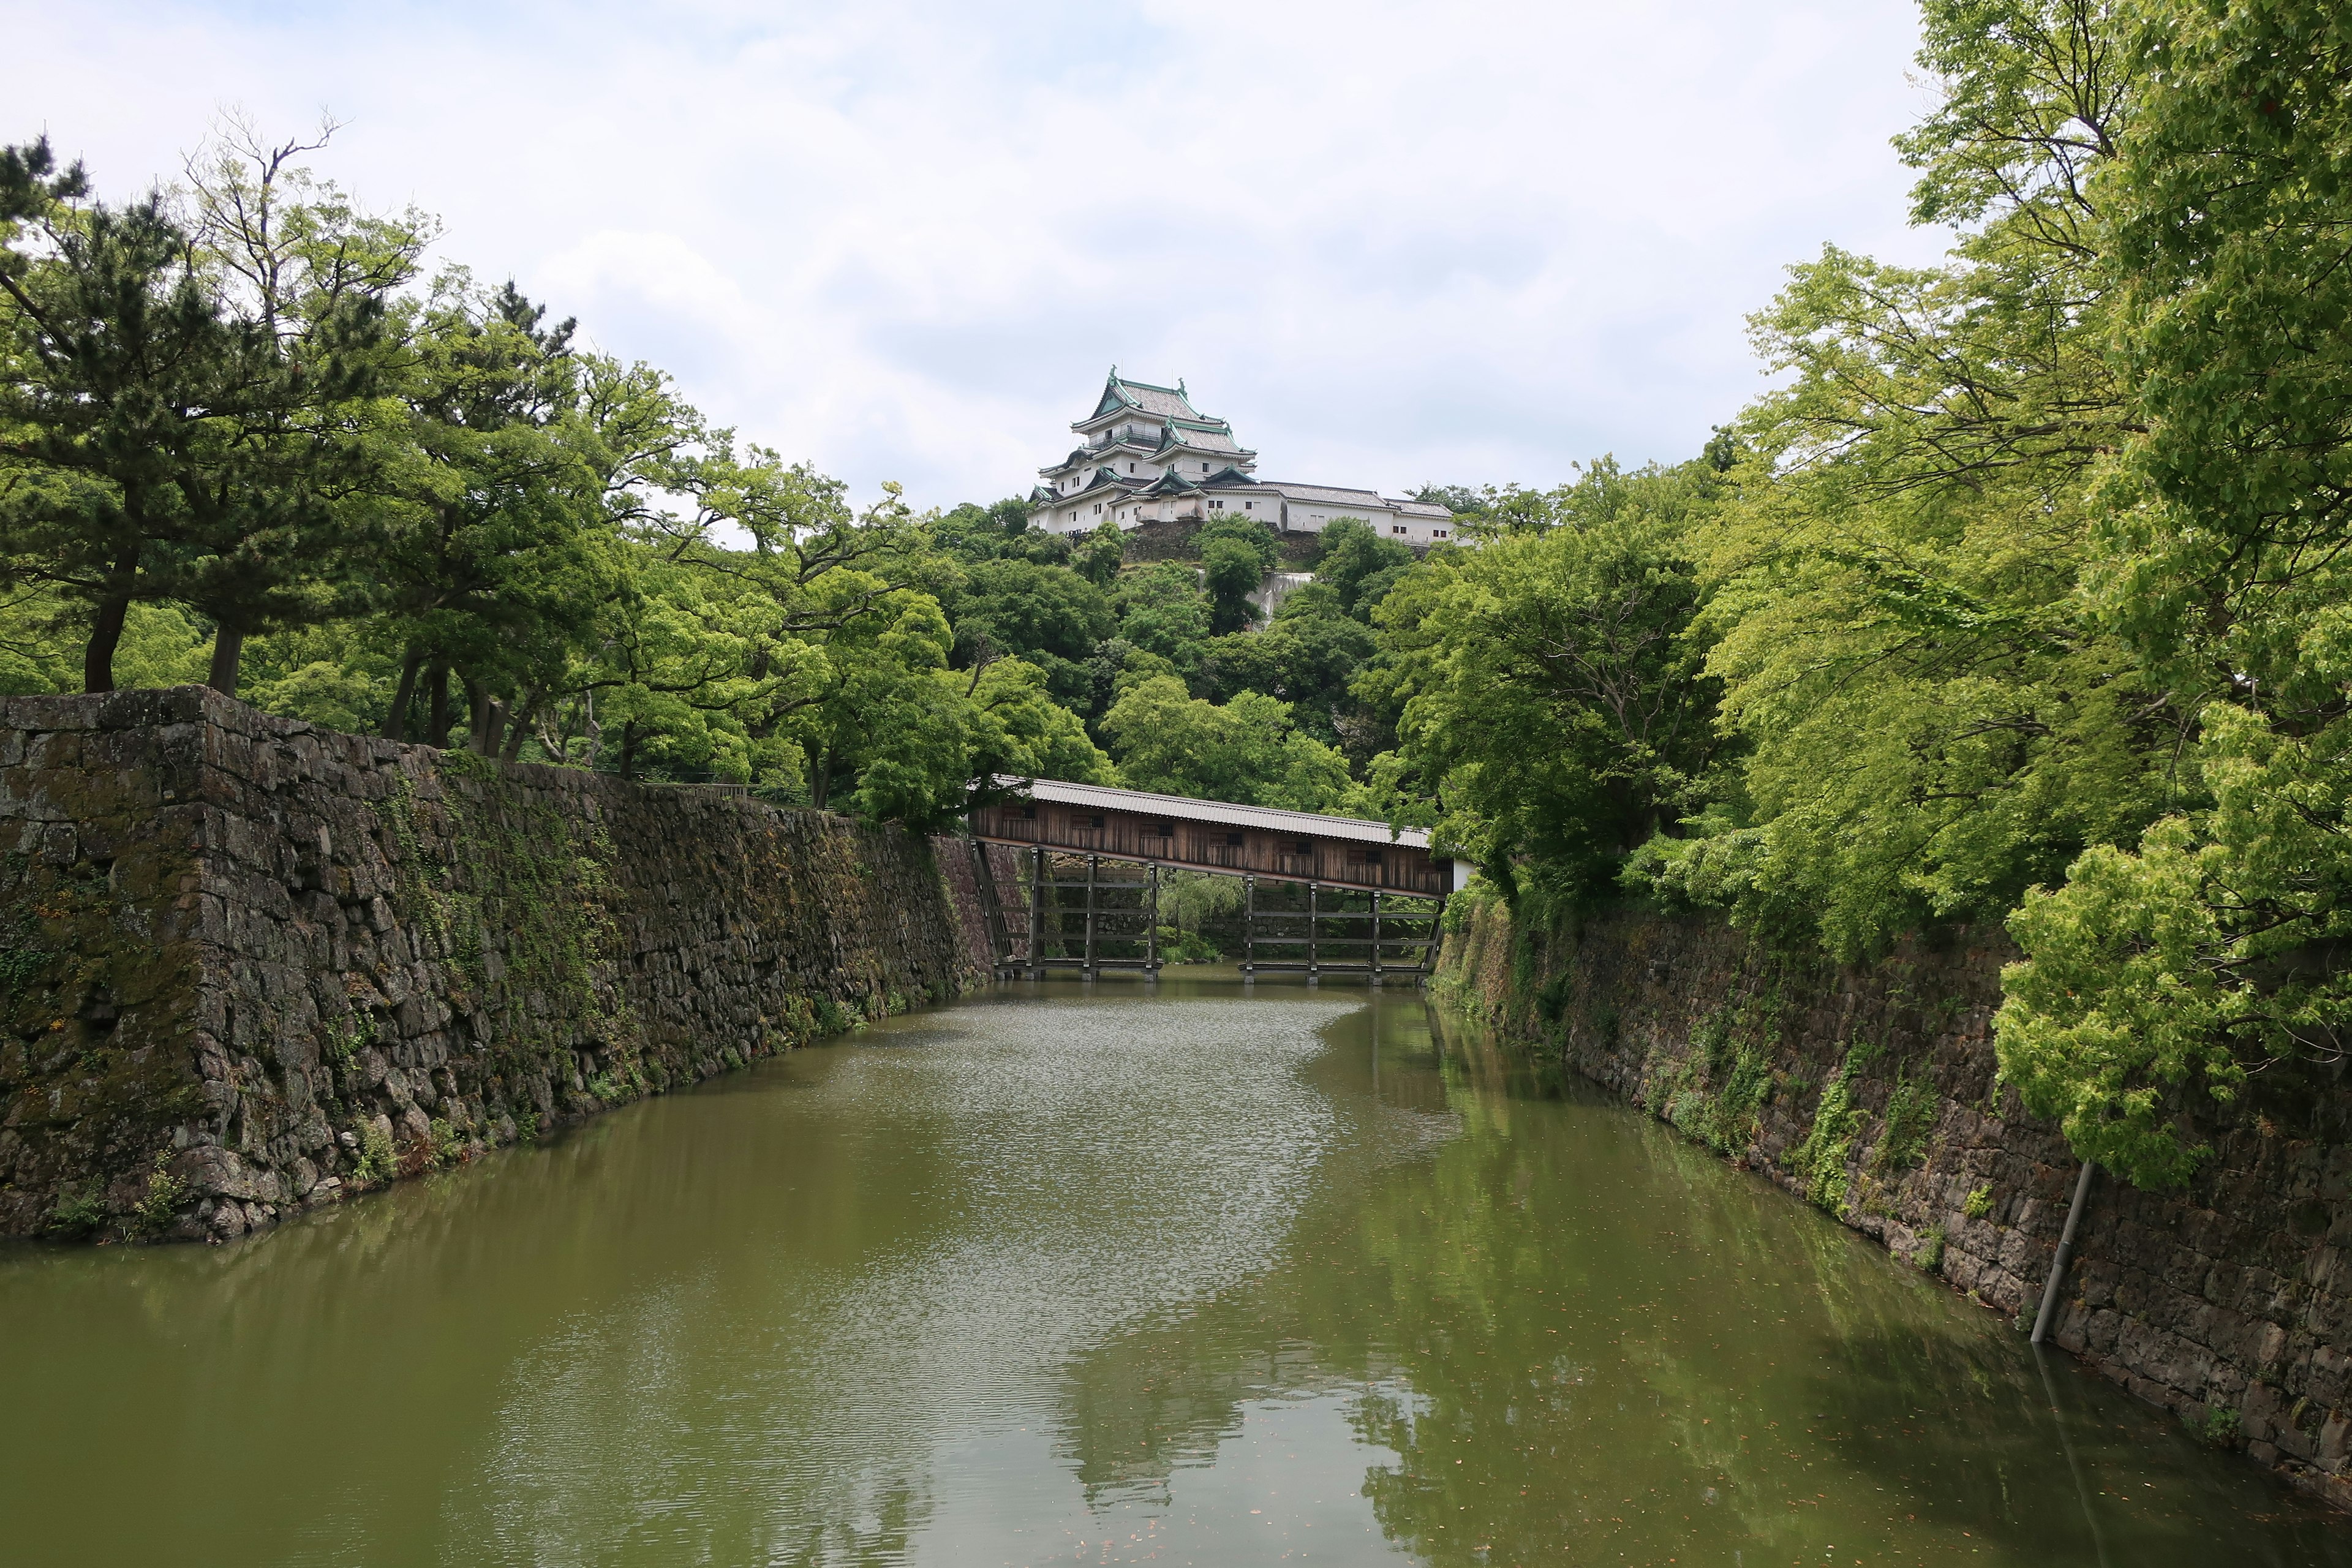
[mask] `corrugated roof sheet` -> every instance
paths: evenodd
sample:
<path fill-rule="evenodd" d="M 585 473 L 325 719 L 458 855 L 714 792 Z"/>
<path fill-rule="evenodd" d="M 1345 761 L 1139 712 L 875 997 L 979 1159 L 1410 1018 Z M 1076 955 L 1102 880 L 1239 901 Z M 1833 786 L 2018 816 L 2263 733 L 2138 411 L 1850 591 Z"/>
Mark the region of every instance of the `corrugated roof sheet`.
<path fill-rule="evenodd" d="M 1097 785 L 1046 780 L 1024 781 L 1000 776 L 995 783 L 1036 800 L 1297 835 L 1385 845 L 1395 844 L 1427 849 L 1428 833 L 1409 828 L 1393 834 L 1386 823 L 1267 807 L 1242 805 Z"/>

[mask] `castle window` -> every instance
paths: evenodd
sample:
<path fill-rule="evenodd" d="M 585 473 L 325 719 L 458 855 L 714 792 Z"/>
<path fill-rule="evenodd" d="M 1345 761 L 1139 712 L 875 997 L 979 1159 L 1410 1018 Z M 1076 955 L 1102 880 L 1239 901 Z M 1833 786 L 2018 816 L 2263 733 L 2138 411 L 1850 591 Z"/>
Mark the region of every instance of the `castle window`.
<path fill-rule="evenodd" d="M 1449 536 L 1447 529 L 1433 529 L 1431 535 L 1435 539 L 1444 539 Z"/>
<path fill-rule="evenodd" d="M 1254 510 L 1254 501 L 1244 500 L 1244 505 L 1245 510 Z"/>
<path fill-rule="evenodd" d="M 1174 824 L 1169 820 L 1156 823 L 1153 832 L 1155 837 L 1171 839 L 1175 835 Z"/>
<path fill-rule="evenodd" d="M 1201 462 L 1201 471 L 1204 473 L 1208 473 L 1210 466 L 1206 461 Z"/>
<path fill-rule="evenodd" d="M 1407 526 L 1402 524 L 1393 524 L 1391 531 L 1393 535 L 1405 535 L 1408 531 Z"/>
<path fill-rule="evenodd" d="M 1242 847 L 1245 842 L 1245 835 L 1239 831 L 1231 831 L 1226 836 L 1226 843 L 1228 847 Z"/>

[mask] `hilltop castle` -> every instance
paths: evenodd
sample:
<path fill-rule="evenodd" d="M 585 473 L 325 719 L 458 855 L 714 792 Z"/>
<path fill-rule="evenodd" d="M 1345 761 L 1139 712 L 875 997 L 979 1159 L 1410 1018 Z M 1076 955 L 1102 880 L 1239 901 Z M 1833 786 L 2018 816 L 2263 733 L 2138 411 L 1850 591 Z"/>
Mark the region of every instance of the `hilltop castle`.
<path fill-rule="evenodd" d="M 1272 531 L 1318 532 L 1338 518 L 1360 518 L 1381 534 L 1418 548 L 1452 537 L 1454 515 L 1443 506 L 1379 495 L 1373 490 L 1258 479 L 1255 452 L 1238 447 L 1228 421 L 1199 414 L 1181 381 L 1172 389 L 1123 379 L 1113 366 L 1093 413 L 1070 426 L 1081 443 L 1057 464 L 1038 470 L 1044 481 L 1030 493 L 1033 522 L 1052 532 L 1087 533 L 1107 521 L 1130 531 L 1151 520 L 1202 519 L 1228 510 L 1261 521 Z"/>

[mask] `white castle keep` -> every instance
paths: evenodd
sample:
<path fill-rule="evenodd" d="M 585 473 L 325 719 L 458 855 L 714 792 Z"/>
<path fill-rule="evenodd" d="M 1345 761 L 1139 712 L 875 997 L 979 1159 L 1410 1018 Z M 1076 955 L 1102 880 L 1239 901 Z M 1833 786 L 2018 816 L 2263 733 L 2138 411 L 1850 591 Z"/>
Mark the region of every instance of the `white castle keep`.
<path fill-rule="evenodd" d="M 1256 453 L 1238 447 L 1228 422 L 1195 411 L 1181 379 L 1173 389 L 1121 379 L 1114 365 L 1093 413 L 1071 426 L 1081 444 L 1058 463 L 1038 470 L 1044 481 L 1029 494 L 1034 524 L 1059 534 L 1089 532 L 1107 521 L 1129 531 L 1150 521 L 1202 519 L 1228 510 L 1254 518 L 1276 531 L 1318 532 L 1339 518 L 1359 518 L 1383 536 L 1420 548 L 1452 538 L 1454 515 L 1443 506 L 1380 495 L 1371 490 L 1255 479 Z"/>

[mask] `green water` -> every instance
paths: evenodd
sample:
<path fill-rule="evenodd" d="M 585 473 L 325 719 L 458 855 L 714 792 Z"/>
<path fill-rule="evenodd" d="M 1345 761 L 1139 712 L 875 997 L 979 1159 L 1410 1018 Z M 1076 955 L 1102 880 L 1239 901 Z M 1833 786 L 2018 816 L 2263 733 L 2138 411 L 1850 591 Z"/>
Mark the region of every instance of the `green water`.
<path fill-rule="evenodd" d="M 2352 1530 L 2057 1357 L 2039 1365 L 2008 1328 L 1758 1179 L 1728 1170 L 1647 1120 L 1439 1026 L 1417 994 L 1176 981 L 1024 989 L 908 1018 L 225 1248 L 0 1251 L 0 1562 L 14 1563 L 2352 1563 Z"/>

